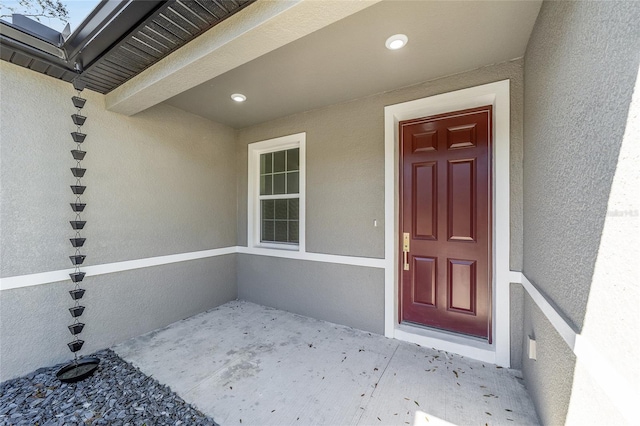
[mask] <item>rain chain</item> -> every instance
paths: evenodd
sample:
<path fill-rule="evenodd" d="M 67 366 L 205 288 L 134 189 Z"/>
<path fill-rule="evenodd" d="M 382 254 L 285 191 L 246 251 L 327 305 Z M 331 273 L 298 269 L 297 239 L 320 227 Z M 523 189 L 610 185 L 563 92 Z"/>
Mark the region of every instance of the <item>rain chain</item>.
<path fill-rule="evenodd" d="M 75 185 L 71 185 L 71 189 L 76 198 L 75 202 L 69 204 L 75 214 L 75 220 L 70 221 L 71 228 L 75 231 L 75 237 L 70 239 L 71 245 L 75 249 L 75 253 L 69 257 L 74 268 L 74 272 L 70 273 L 71 281 L 75 284 L 74 289 L 68 291 L 75 305 L 69 310 L 73 319 L 73 324 L 67 326 L 74 340 L 67 344 L 74 356 L 73 361 L 61 368 L 56 375 L 60 381 L 71 383 L 82 380 L 95 372 L 100 362 L 99 358 L 91 357 L 86 357 L 79 359 L 77 354 L 85 342 L 78 337 L 86 325 L 78 320 L 86 308 L 79 303 L 86 291 L 79 286 L 87 273 L 79 271 L 86 257 L 81 251 L 86 239 L 81 236 L 81 231 L 87 223 L 80 217 L 87 204 L 81 202 L 81 196 L 87 188 L 80 182 L 86 171 L 80 164 L 87 153 L 80 148 L 87 135 L 80 131 L 87 118 L 81 114 L 81 110 L 85 106 L 86 100 L 80 96 L 85 86 L 78 78 L 72 82 L 77 94 L 71 100 L 77 112 L 71 116 L 77 131 L 70 133 L 77 148 L 70 151 L 76 163 L 76 167 L 72 167 L 71 171 L 76 180 Z"/>
<path fill-rule="evenodd" d="M 74 364 L 78 361 L 77 352 L 82 348 L 84 341 L 79 339 L 78 335 L 82 332 L 85 324 L 79 321 L 79 317 L 83 314 L 85 307 L 79 304 L 86 290 L 79 287 L 84 278 L 86 272 L 81 272 L 80 268 L 86 257 L 80 250 L 87 238 L 81 237 L 81 231 L 87 222 L 80 219 L 86 205 L 81 202 L 81 196 L 87 188 L 80 183 L 87 169 L 81 168 L 81 162 L 87 153 L 80 148 L 87 135 L 81 132 L 81 128 L 86 120 L 85 116 L 81 115 L 81 111 L 85 104 L 86 100 L 79 96 L 84 88 L 80 82 L 74 84 L 74 88 L 78 91 L 77 96 L 72 96 L 72 101 L 77 110 L 71 117 L 77 127 L 76 131 L 71 133 L 73 140 L 76 144 L 76 149 L 70 151 L 76 162 L 76 167 L 71 168 L 71 172 L 76 179 L 75 185 L 71 185 L 71 190 L 76 196 L 76 202 L 70 204 L 72 209 L 75 213 L 75 220 L 70 221 L 70 225 L 75 232 L 75 237 L 70 239 L 71 244 L 75 249 L 75 254 L 69 257 L 75 268 L 74 272 L 69 274 L 73 283 L 75 283 L 75 288 L 69 292 L 76 305 L 69 310 L 75 322 L 68 327 L 70 332 L 74 336 L 74 340 L 67 345 L 74 354 Z"/>

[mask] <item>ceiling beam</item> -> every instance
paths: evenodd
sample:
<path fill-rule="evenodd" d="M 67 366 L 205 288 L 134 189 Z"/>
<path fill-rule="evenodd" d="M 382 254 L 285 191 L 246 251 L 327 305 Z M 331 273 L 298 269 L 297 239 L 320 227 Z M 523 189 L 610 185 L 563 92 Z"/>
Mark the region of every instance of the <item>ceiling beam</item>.
<path fill-rule="evenodd" d="M 133 115 L 226 72 L 313 32 L 375 4 L 381 0 L 344 1 L 340 0 L 291 0 L 289 1 L 258 1 L 245 9 L 224 21 L 106 95 L 106 106 L 108 110 L 127 115 Z"/>

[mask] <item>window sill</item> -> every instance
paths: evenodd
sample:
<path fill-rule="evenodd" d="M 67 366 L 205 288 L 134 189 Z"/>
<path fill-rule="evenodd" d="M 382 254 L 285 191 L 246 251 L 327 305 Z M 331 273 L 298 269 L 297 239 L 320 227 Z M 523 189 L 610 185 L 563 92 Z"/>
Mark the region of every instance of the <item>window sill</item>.
<path fill-rule="evenodd" d="M 267 243 L 260 243 L 253 246 L 252 248 L 256 250 L 280 250 L 287 251 L 300 252 L 300 245 L 284 244 L 279 244 L 275 243 L 271 244 Z"/>

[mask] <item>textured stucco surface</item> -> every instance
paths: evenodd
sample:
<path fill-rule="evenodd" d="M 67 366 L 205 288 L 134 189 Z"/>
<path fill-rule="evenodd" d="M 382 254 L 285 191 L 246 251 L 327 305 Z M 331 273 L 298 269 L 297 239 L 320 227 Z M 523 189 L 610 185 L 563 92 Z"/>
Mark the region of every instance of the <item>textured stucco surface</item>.
<path fill-rule="evenodd" d="M 88 239 L 83 250 L 87 255 L 86 265 L 91 265 L 235 245 L 236 197 L 234 183 L 235 130 L 163 104 L 131 118 L 104 110 L 104 96 L 84 90 L 88 101 L 82 113 L 88 117 L 82 131 L 88 135 L 82 147 L 88 152 L 82 164 L 87 170 L 82 182 L 88 187 L 81 200 L 88 204 L 82 216 L 88 222 L 82 234 Z M 69 133 L 76 130 L 69 116 L 76 112 L 69 98 L 76 94 L 71 85 L 2 61 L 0 78 L 2 98 L 0 121 L 2 127 L 0 185 L 1 255 L 0 274 L 5 277 L 70 268 L 68 257 L 72 253 L 68 239 L 74 236 L 68 221 L 75 218 L 68 203 L 76 200 L 68 186 L 76 182 L 68 168 L 76 166 L 68 150 L 76 148 Z"/>
<path fill-rule="evenodd" d="M 82 181 L 88 187 L 81 200 L 88 205 L 81 218 L 88 221 L 82 235 L 88 239 L 81 253 L 87 254 L 86 266 L 235 245 L 236 234 L 236 193 L 234 183 L 235 131 L 170 106 L 158 106 L 131 118 L 104 111 L 104 96 L 86 90 L 87 105 L 82 111 L 88 118 L 83 130 L 88 135 L 82 146 L 88 153 L 82 164 L 88 170 Z M 68 204 L 76 200 L 68 186 L 76 182 L 68 168 L 76 166 L 68 150 L 75 148 L 69 133 L 75 130 L 70 117 L 75 111 L 69 98 L 76 93 L 71 85 L 2 61 L 0 71 L 2 138 L 0 142 L 0 274 L 2 278 L 71 268 L 68 256 L 74 253 L 68 239 L 74 236 L 68 221 L 75 217 Z M 182 263 L 85 278 L 82 285 L 89 290 L 82 302 L 88 308 L 82 318 L 87 325 L 81 336 L 86 342 L 82 354 L 105 347 L 216 306 L 236 297 L 235 260 L 233 256 Z M 72 322 L 67 308 L 74 305 L 67 292 L 72 286 L 68 281 L 3 291 L 0 295 L 0 374 L 2 380 L 68 359 L 70 355 L 66 343 L 72 339 L 66 327 Z"/>
<path fill-rule="evenodd" d="M 360 99 L 287 117 L 239 130 L 237 147 L 238 193 L 238 245 L 247 245 L 247 144 L 293 133 L 307 132 L 307 227 L 306 231 L 307 251 L 331 254 L 384 258 L 384 106 L 506 79 L 511 81 L 511 269 L 520 270 L 522 262 L 522 112 L 523 103 L 522 74 L 522 60 L 515 60 Z M 375 219 L 378 227 L 372 226 Z"/>
<path fill-rule="evenodd" d="M 523 357 L 522 362 L 522 369 L 526 385 L 533 400 L 542 425 L 564 425 L 570 400 L 575 362 L 577 358 L 562 338 L 556 331 L 528 294 L 524 294 L 524 322 L 523 326 L 524 336 L 522 344 Z M 528 336 L 536 340 L 537 350 L 537 360 L 528 359 Z"/>
<path fill-rule="evenodd" d="M 575 356 L 545 320 L 527 305 L 524 334 L 534 334 L 538 340 L 538 361 L 523 360 L 523 369 L 541 420 L 547 424 L 563 423 L 584 424 L 585 420 L 599 422 L 588 413 L 597 413 L 609 424 L 620 424 L 620 412 L 611 401 L 620 401 L 615 392 L 621 391 L 623 398 L 638 392 L 640 376 L 637 360 L 640 356 L 638 331 L 640 323 L 637 307 L 640 301 L 638 256 L 639 200 L 637 191 L 638 173 L 638 92 L 633 105 L 631 96 L 638 91 L 637 76 L 640 59 L 640 8 L 636 2 L 545 2 L 531 37 L 525 58 L 524 235 L 524 273 L 574 326 L 581 339 L 592 347 L 590 358 L 598 356 L 599 363 L 589 363 Z M 603 384 L 599 373 L 606 366 L 622 377 L 612 385 Z"/>
<path fill-rule="evenodd" d="M 638 5 L 634 2 L 550 2 L 543 5 L 527 51 L 525 62 L 525 139 L 524 167 L 525 191 L 525 253 L 524 270 L 528 278 L 538 285 L 559 307 L 577 327 L 581 329 L 604 221 L 606 216 L 608 199 L 627 119 L 629 105 L 638 69 L 640 34 Z"/>
<path fill-rule="evenodd" d="M 510 341 L 511 348 L 510 353 L 511 369 L 522 370 L 522 353 L 523 332 L 524 310 L 524 289 L 521 284 L 511 283 L 510 286 Z"/>
<path fill-rule="evenodd" d="M 263 305 L 291 312 L 380 334 L 384 333 L 384 271 L 381 269 L 277 258 L 273 257 L 238 254 L 237 280 L 238 284 L 238 298 Z"/>
<path fill-rule="evenodd" d="M 213 258 L 183 262 L 86 278 L 83 285 L 87 292 L 81 303 L 86 309 L 81 319 L 87 325 L 80 336 L 86 341 L 80 354 L 87 354 L 170 324 L 235 299 L 237 295 L 235 285 L 236 263 L 235 254 Z M 72 356 L 65 344 L 72 340 L 66 326 L 72 323 L 67 307 L 74 306 L 67 292 L 74 287 L 70 281 L 0 291 L 0 382 L 25 374 L 38 368 L 69 360 Z"/>

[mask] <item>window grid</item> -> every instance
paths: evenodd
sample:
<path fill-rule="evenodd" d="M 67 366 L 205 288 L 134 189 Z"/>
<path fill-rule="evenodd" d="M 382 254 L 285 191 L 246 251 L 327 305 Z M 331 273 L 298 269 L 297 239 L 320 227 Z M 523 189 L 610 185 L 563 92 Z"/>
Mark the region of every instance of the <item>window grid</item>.
<path fill-rule="evenodd" d="M 260 190 L 258 199 L 260 204 L 260 241 L 270 243 L 299 244 L 299 148 L 284 150 L 274 151 L 260 154 Z"/>

